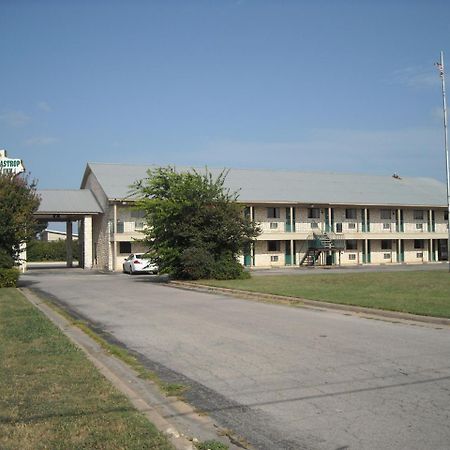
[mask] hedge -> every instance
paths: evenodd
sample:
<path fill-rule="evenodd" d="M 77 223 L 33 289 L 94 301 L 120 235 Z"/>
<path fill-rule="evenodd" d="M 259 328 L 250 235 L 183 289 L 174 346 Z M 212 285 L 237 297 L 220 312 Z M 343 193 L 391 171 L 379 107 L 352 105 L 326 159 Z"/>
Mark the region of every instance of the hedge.
<path fill-rule="evenodd" d="M 50 241 L 40 241 L 34 240 L 27 245 L 27 261 L 31 262 L 42 261 L 65 261 L 67 256 L 66 247 L 66 240 Z M 78 240 L 72 240 L 72 249 L 73 259 L 78 260 L 79 258 L 79 251 Z"/>
<path fill-rule="evenodd" d="M 16 287 L 19 277 L 20 273 L 18 269 L 14 268 L 7 269 L 1 268 L 0 269 L 0 288 L 9 287 Z"/>

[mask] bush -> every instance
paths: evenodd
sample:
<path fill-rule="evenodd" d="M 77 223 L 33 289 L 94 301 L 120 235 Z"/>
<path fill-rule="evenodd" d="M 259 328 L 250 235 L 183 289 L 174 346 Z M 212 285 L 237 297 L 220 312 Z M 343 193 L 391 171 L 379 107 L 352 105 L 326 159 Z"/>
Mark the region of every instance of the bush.
<path fill-rule="evenodd" d="M 224 254 L 219 256 L 216 260 L 214 264 L 214 268 L 212 272 L 212 278 L 220 280 L 235 279 L 245 279 L 250 278 L 250 274 L 244 270 L 243 266 L 230 254 Z"/>
<path fill-rule="evenodd" d="M 18 269 L 14 268 L 0 268 L 0 288 L 12 287 L 16 287 L 17 286 L 17 282 L 19 278 L 20 273 Z"/>
<path fill-rule="evenodd" d="M 215 262 L 213 256 L 206 249 L 199 247 L 190 247 L 183 251 L 180 259 L 181 267 L 181 272 L 175 276 L 178 278 L 196 280 L 202 278 L 210 278 L 214 270 Z"/>
<path fill-rule="evenodd" d="M 9 254 L 4 249 L 0 249 L 0 269 L 11 269 L 14 265 L 14 261 L 13 257 Z"/>
<path fill-rule="evenodd" d="M 195 280 L 200 279 L 208 279 L 212 278 L 221 280 L 232 279 L 243 279 L 250 278 L 250 274 L 244 270 L 243 266 L 235 259 L 231 253 L 225 253 L 215 258 L 207 249 L 200 247 L 190 247 L 183 251 L 180 259 L 181 271 L 175 274 L 176 278 Z"/>
<path fill-rule="evenodd" d="M 42 261 L 65 261 L 67 257 L 66 246 L 66 240 L 50 241 L 42 241 L 34 240 L 27 246 L 27 261 L 31 262 Z M 72 240 L 72 252 L 74 260 L 78 260 L 79 252 L 78 240 Z"/>

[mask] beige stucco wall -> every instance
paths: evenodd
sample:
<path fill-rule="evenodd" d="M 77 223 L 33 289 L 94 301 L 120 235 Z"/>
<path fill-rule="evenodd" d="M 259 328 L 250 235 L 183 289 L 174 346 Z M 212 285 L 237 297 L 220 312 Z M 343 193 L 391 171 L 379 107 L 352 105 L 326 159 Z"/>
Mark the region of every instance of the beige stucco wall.
<path fill-rule="evenodd" d="M 370 232 L 363 232 L 361 216 L 363 206 L 341 206 L 333 208 L 334 224 L 342 223 L 342 238 L 357 240 L 357 250 L 346 250 L 336 253 L 335 262 L 345 266 L 363 264 L 363 252 L 365 239 L 371 239 L 371 264 L 397 264 L 396 242 L 399 238 L 405 240 L 404 254 L 406 263 L 428 262 L 428 242 L 430 238 L 437 239 L 446 239 L 447 228 L 443 210 L 435 210 L 435 233 L 428 232 L 428 209 L 424 209 L 424 221 L 413 220 L 413 208 L 404 209 L 404 222 L 409 232 L 398 233 L 395 224 L 395 208 L 391 208 L 393 213 L 389 220 L 380 220 L 380 207 L 369 207 Z M 294 205 L 296 226 L 294 232 L 286 232 L 286 210 L 290 205 L 257 205 L 253 207 L 255 221 L 259 223 L 262 229 L 262 233 L 255 245 L 255 267 L 284 267 L 286 263 L 285 252 L 285 240 L 296 241 L 296 252 L 295 257 L 297 266 L 308 248 L 307 237 L 325 228 L 325 211 L 329 206 L 320 206 L 320 218 L 311 219 L 307 218 L 309 205 Z M 121 254 L 119 250 L 119 242 L 127 241 L 132 243 L 132 253 L 147 251 L 146 247 L 137 241 L 143 238 L 142 232 L 136 229 L 136 223 L 142 220 L 132 216 L 130 204 L 117 204 L 117 220 L 123 222 L 123 233 L 116 233 L 117 257 L 113 257 L 112 233 L 110 241 L 109 233 L 99 230 L 103 228 L 108 231 L 108 222 L 113 223 L 113 205 L 101 203 L 108 212 L 94 225 L 98 238 L 98 247 L 102 251 L 98 255 L 99 264 L 112 268 L 115 261 L 116 270 L 122 270 L 122 264 L 128 252 Z M 267 207 L 280 207 L 280 218 L 267 218 Z M 280 240 L 280 251 L 268 251 L 267 240 Z M 356 208 L 356 219 L 345 219 L 345 208 Z M 392 248 L 388 250 L 381 250 L 381 239 L 392 239 Z M 425 239 L 424 250 L 414 249 L 414 239 Z M 97 192 L 100 188 L 95 179 L 88 178 L 88 183 Z M 423 222 L 423 229 L 417 230 L 415 226 L 416 222 Z M 383 228 L 383 223 L 391 223 L 390 229 Z M 312 223 L 317 223 L 319 228 L 312 228 Z M 270 226 L 271 223 L 278 223 L 276 228 Z M 320 260 L 325 264 L 325 255 Z M 418 257 L 416 253 L 422 253 L 423 257 Z M 352 222 L 355 226 L 351 227 Z"/>

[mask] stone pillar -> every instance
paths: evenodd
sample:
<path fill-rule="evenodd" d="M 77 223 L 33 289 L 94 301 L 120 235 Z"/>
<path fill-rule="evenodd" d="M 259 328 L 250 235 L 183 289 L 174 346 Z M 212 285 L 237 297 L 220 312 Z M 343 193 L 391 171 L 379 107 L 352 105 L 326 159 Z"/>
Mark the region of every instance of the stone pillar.
<path fill-rule="evenodd" d="M 92 216 L 85 216 L 83 222 L 84 222 L 83 227 L 83 239 L 84 243 L 83 247 L 84 261 L 84 269 L 91 269 L 93 265 L 92 256 Z"/>
<path fill-rule="evenodd" d="M 70 268 L 73 267 L 73 263 L 72 242 L 72 223 L 69 219 L 66 223 L 66 267 Z"/>

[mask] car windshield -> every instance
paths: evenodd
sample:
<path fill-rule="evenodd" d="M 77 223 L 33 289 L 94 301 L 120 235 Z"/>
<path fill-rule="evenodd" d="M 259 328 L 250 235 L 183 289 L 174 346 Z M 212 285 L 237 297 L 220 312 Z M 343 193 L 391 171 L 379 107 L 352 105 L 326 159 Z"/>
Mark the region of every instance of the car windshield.
<path fill-rule="evenodd" d="M 139 259 L 141 259 L 145 256 L 141 254 L 140 254 L 136 254 L 135 257 Z"/>

